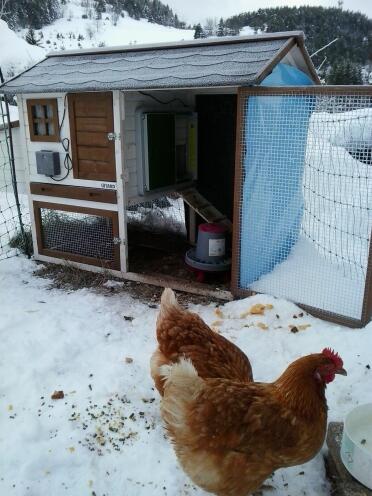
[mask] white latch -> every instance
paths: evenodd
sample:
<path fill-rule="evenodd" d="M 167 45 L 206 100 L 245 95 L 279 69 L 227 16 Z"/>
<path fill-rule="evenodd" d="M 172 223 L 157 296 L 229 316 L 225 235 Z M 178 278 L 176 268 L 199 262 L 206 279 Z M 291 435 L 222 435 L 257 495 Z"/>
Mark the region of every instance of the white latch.
<path fill-rule="evenodd" d="M 122 240 L 122 239 L 118 237 L 114 237 L 113 240 L 113 244 L 116 245 L 121 244 L 125 245 L 125 240 Z"/>
<path fill-rule="evenodd" d="M 107 135 L 108 140 L 111 141 L 120 140 L 120 133 L 111 132 L 110 131 Z"/>

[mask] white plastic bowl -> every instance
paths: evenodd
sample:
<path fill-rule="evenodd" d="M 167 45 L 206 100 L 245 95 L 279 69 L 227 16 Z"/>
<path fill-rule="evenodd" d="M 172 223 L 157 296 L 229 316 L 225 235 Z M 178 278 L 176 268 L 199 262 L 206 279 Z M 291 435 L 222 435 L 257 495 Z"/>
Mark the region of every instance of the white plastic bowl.
<path fill-rule="evenodd" d="M 355 478 L 364 485 L 372 490 L 372 403 L 358 406 L 354 409 L 346 416 L 344 424 L 343 436 L 341 446 L 341 458 L 346 468 L 351 474 Z"/>

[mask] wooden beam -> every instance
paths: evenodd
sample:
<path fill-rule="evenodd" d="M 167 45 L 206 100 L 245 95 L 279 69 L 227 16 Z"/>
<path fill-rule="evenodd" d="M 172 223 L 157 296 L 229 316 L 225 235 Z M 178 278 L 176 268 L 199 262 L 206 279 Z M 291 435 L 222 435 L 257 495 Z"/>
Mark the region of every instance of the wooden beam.
<path fill-rule="evenodd" d="M 198 295 L 207 296 L 226 301 L 233 301 L 233 296 L 230 291 L 220 290 L 211 285 L 194 282 L 187 282 L 177 278 L 156 273 L 151 273 L 143 274 L 131 272 L 122 273 L 121 278 L 136 282 L 144 283 L 160 287 L 169 287 L 172 289 Z"/>
<path fill-rule="evenodd" d="M 208 297 L 224 301 L 232 301 L 233 299 L 231 292 L 224 290 L 220 290 L 210 285 L 193 282 L 195 283 L 186 282 L 170 276 L 164 276 L 157 274 L 143 274 L 131 272 L 123 272 L 95 265 L 89 265 L 85 262 L 79 262 L 75 260 L 69 260 L 60 258 L 56 258 L 51 254 L 38 253 L 34 258 L 42 262 L 73 266 L 79 269 L 98 273 L 103 272 L 117 278 L 130 281 L 161 287 L 167 287 L 179 291 Z"/>
<path fill-rule="evenodd" d="M 323 86 L 317 85 L 311 86 L 283 86 L 277 87 L 261 86 L 243 87 L 239 89 L 246 96 L 285 95 L 295 95 L 299 94 L 308 95 L 362 95 L 372 96 L 372 86 L 364 85 L 344 86 L 338 85 L 327 85 Z"/>
<path fill-rule="evenodd" d="M 365 289 L 363 301 L 362 314 L 362 321 L 363 325 L 367 325 L 371 319 L 372 315 L 372 231 L 370 237 L 369 253 L 367 265 L 367 269 L 365 285 Z"/>
<path fill-rule="evenodd" d="M 117 204 L 117 192 L 114 190 L 110 190 L 95 188 L 75 186 L 35 182 L 30 182 L 30 188 L 31 194 L 36 195 L 74 199 L 104 203 Z"/>
<path fill-rule="evenodd" d="M 276 56 L 269 60 L 269 62 L 264 66 L 262 70 L 257 76 L 256 80 L 256 84 L 260 84 L 272 71 L 274 68 L 296 44 L 295 38 L 289 38 L 287 41 L 279 51 Z"/>

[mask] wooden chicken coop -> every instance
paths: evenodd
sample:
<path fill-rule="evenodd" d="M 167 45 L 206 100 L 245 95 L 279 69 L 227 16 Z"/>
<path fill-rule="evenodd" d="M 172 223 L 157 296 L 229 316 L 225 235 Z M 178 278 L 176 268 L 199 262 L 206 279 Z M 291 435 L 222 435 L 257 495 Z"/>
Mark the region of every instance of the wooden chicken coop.
<path fill-rule="evenodd" d="M 371 215 L 370 201 L 372 105 L 372 89 L 321 87 L 300 31 L 218 39 L 49 53 L 43 61 L 3 84 L 0 91 L 17 97 L 23 153 L 27 158 L 27 180 L 35 259 L 53 263 L 71 263 L 86 270 L 109 270 L 118 277 L 228 298 L 262 291 L 295 301 L 315 313 L 356 326 L 370 319 L 372 301 L 369 291 L 371 276 L 370 261 Z M 200 222 L 222 222 L 232 230 L 232 275 L 211 284 L 196 284 L 184 265 L 185 251 L 195 243 Z"/>

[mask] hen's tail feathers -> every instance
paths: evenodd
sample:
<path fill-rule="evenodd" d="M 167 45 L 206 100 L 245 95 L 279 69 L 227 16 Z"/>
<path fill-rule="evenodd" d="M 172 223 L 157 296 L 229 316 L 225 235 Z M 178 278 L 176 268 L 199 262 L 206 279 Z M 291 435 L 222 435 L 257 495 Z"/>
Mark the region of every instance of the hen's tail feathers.
<path fill-rule="evenodd" d="M 181 358 L 179 362 L 169 365 L 163 365 L 159 367 L 160 374 L 165 381 L 165 389 L 169 390 L 174 388 L 179 390 L 183 390 L 186 394 L 188 389 L 192 394 L 196 388 L 198 389 L 203 383 L 203 379 L 200 378 L 194 366 L 191 361 L 185 358 Z"/>
<path fill-rule="evenodd" d="M 172 438 L 176 432 L 181 431 L 182 435 L 188 437 L 188 432 L 186 419 L 188 407 L 195 399 L 203 386 L 204 382 L 198 375 L 191 361 L 182 358 L 179 363 L 168 365 L 164 365 L 160 367 L 160 373 L 165 380 L 164 389 L 164 396 L 161 405 L 162 416 L 168 431 Z"/>
<path fill-rule="evenodd" d="M 158 319 L 165 318 L 166 318 L 170 311 L 175 309 L 180 310 L 175 294 L 173 290 L 169 288 L 166 288 L 163 292 L 161 299 L 161 303 L 159 315 Z"/>

